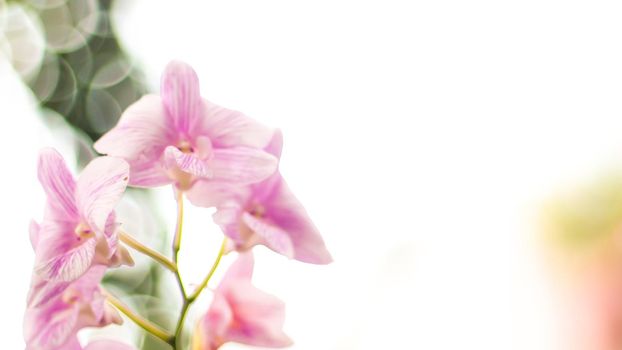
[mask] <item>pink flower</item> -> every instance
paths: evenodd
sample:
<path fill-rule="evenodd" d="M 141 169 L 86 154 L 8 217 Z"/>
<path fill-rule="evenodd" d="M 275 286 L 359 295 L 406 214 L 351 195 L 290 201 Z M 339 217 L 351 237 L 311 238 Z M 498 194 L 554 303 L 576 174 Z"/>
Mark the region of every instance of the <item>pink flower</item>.
<path fill-rule="evenodd" d="M 77 336 L 73 336 L 67 343 L 63 344 L 61 348 L 55 348 L 55 350 L 136 350 L 136 348 L 132 346 L 122 343 L 110 340 L 98 340 L 91 342 L 85 347 L 81 346 L 80 342 L 78 340 Z"/>
<path fill-rule="evenodd" d="M 76 280 L 72 282 L 62 282 L 46 281 L 34 273 L 24 321 L 24 335 L 28 350 L 43 350 L 80 349 L 76 335 L 79 330 L 86 327 L 101 327 L 113 323 L 121 324 L 122 320 L 116 310 L 107 304 L 99 286 L 107 267 L 100 265 L 94 265 L 89 270 Z"/>
<path fill-rule="evenodd" d="M 282 330 L 285 314 L 284 303 L 277 298 L 255 288 L 251 283 L 253 267 L 253 258 L 251 252 L 240 255 L 235 263 L 230 267 L 214 294 L 214 298 L 208 311 L 198 322 L 193 339 L 193 350 L 215 350 L 227 342 L 235 342 L 249 345 L 274 348 L 285 347 L 291 345 L 292 341 Z"/>
<path fill-rule="evenodd" d="M 108 340 L 97 340 L 99 341 L 94 341 L 88 344 L 84 350 L 135 350 L 135 347 L 122 343 L 114 341 Z"/>
<path fill-rule="evenodd" d="M 153 187 L 172 183 L 181 191 L 191 191 L 195 182 L 220 181 L 239 184 L 247 184 L 260 181 L 271 175 L 276 169 L 277 161 L 273 156 L 261 150 L 269 141 L 273 132 L 240 113 L 220 107 L 201 98 L 197 74 L 191 67 L 181 62 L 170 62 L 166 68 L 161 81 L 161 96 L 151 95 L 144 96 L 125 111 L 117 126 L 95 143 L 95 149 L 101 153 L 124 158 L 130 163 L 131 169 L 130 185 L 142 187 Z"/>
<path fill-rule="evenodd" d="M 33 273 L 24 322 L 24 335 L 28 350 L 43 350 L 52 349 L 81 350 L 76 334 L 83 327 L 101 327 L 113 323 L 121 324 L 122 320 L 116 310 L 107 304 L 99 286 L 106 269 L 103 265 L 93 265 L 89 270 L 73 282 L 59 281 L 48 281 Z M 30 236 L 33 247 L 36 251 L 41 242 L 40 237 L 41 231 L 40 227 L 33 221 L 30 228 Z"/>
<path fill-rule="evenodd" d="M 262 244 L 283 255 L 304 262 L 319 264 L 326 264 L 333 261 L 318 230 L 309 217 L 304 208 L 291 191 L 278 171 L 263 182 L 244 187 L 235 187 L 217 183 L 199 183 L 192 195 L 198 195 L 194 200 L 200 206 L 217 206 L 218 209 L 214 216 L 215 222 L 220 225 L 226 235 L 231 238 L 235 249 L 245 251 L 258 244 Z M 283 141 L 281 131 L 276 131 L 266 151 L 280 158 Z"/>
<path fill-rule="evenodd" d="M 117 244 L 115 216 L 113 210 L 126 188 L 129 174 L 129 166 L 123 159 L 108 157 L 99 157 L 88 164 L 77 181 L 68 170 L 62 156 L 53 149 L 43 149 L 40 155 L 38 167 L 38 177 L 47 195 L 46 211 L 40 228 L 31 229 L 31 237 L 36 248 L 35 272 L 44 279 L 55 281 L 72 281 L 83 275 L 94 263 L 111 266 L 123 263 L 132 263 L 127 251 Z"/>

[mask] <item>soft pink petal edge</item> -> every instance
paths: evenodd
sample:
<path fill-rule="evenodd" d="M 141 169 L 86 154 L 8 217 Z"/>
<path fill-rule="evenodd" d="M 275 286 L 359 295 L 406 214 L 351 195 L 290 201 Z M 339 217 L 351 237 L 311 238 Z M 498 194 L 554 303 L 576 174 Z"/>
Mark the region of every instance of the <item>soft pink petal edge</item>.
<path fill-rule="evenodd" d="M 90 162 L 85 168 L 78 179 L 76 191 L 76 201 L 81 215 L 92 228 L 103 234 L 108 218 L 121 198 L 127 186 L 129 179 L 129 164 L 121 158 L 111 157 L 98 157 Z"/>
<path fill-rule="evenodd" d="M 332 257 L 326 246 L 324 241 L 319 231 L 311 219 L 303 206 L 290 189 L 284 179 L 280 184 L 276 194 L 271 200 L 268 210 L 272 213 L 270 215 L 276 225 L 288 233 L 294 245 L 294 259 L 304 262 L 316 264 L 328 264 L 333 261 Z"/>
<path fill-rule="evenodd" d="M 38 163 L 38 178 L 48 198 L 48 202 L 51 204 L 52 212 L 55 216 L 65 219 L 69 217 L 74 218 L 77 216 L 77 209 L 74 200 L 76 183 L 63 158 L 54 148 L 45 148 L 40 151 Z"/>
<path fill-rule="evenodd" d="M 235 147 L 242 146 L 261 149 L 265 147 L 271 140 L 274 131 L 270 128 L 247 116 L 240 112 L 222 107 L 204 99 L 205 111 L 205 118 L 202 126 L 216 147 Z"/>
<path fill-rule="evenodd" d="M 202 122 L 204 110 L 204 103 L 200 94 L 200 87 L 197 74 L 191 66 L 181 61 L 171 61 L 166 67 L 162 75 L 160 92 L 166 115 L 169 127 L 188 137 L 193 136 Z"/>
<path fill-rule="evenodd" d="M 101 137 L 94 145 L 95 150 L 99 153 L 123 158 L 132 163 L 141 158 L 146 158 L 156 162 L 162 151 L 171 141 L 170 131 L 167 127 L 165 113 L 161 98 L 156 95 L 150 94 L 144 96 L 128 107 L 121 117 L 117 125 Z"/>
<path fill-rule="evenodd" d="M 115 341 L 109 340 L 97 340 L 89 343 L 83 350 L 135 350 L 136 348 L 127 344 Z"/>
<path fill-rule="evenodd" d="M 246 147 L 234 147 L 236 148 L 219 149 L 215 149 L 213 153 L 214 157 L 209 161 L 212 167 L 214 180 L 219 181 L 233 183 L 237 185 L 247 185 L 259 182 L 267 178 L 276 172 L 278 164 L 278 159 L 265 151 Z"/>
<path fill-rule="evenodd" d="M 294 257 L 295 253 L 294 245 L 288 233 L 279 227 L 271 224 L 260 218 L 255 217 L 247 212 L 242 213 L 242 221 L 256 234 L 261 237 L 262 243 L 274 251 L 291 259 Z"/>
<path fill-rule="evenodd" d="M 47 280 L 52 281 L 71 281 L 75 280 L 84 274 L 92 264 L 97 243 L 96 239 L 92 238 L 87 240 L 76 246 L 67 246 L 67 242 L 73 238 L 60 235 L 64 232 L 56 231 L 51 234 L 43 234 L 40 238 L 37 246 L 35 266 L 35 273 Z M 74 234 L 71 231 L 67 234 Z"/>

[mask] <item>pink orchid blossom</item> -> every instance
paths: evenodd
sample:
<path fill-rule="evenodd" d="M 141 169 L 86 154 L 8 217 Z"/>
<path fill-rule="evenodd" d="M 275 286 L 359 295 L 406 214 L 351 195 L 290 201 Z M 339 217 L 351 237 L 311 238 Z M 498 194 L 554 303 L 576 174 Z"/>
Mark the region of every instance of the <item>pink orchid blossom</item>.
<path fill-rule="evenodd" d="M 286 184 L 278 170 L 273 175 L 259 183 L 244 187 L 236 187 L 215 183 L 199 183 L 194 194 L 202 194 L 194 200 L 205 206 L 216 206 L 218 210 L 214 215 L 214 221 L 220 225 L 226 235 L 232 239 L 234 248 L 240 251 L 245 251 L 258 244 L 263 244 L 274 251 L 290 258 L 309 263 L 320 264 L 327 264 L 333 261 L 318 230 L 303 207 Z M 276 131 L 271 141 L 265 150 L 280 159 L 283 141 L 281 131 Z"/>
<path fill-rule="evenodd" d="M 107 304 L 99 286 L 106 270 L 104 265 L 93 265 L 89 270 L 76 280 L 71 282 L 59 281 L 47 281 L 34 272 L 28 297 L 26 313 L 24 319 L 24 335 L 28 350 L 81 350 L 77 337 L 77 332 L 83 327 L 101 327 L 112 323 L 121 324 L 122 320 L 116 310 Z M 31 243 L 35 251 L 40 244 L 41 227 L 32 221 L 30 228 L 30 235 Z"/>
<path fill-rule="evenodd" d="M 99 285 L 107 268 L 102 265 L 93 265 L 89 270 L 76 280 L 72 282 L 62 282 L 46 281 L 34 273 L 24 321 L 24 335 L 28 350 L 43 350 L 80 349 L 76 335 L 79 330 L 86 327 L 102 327 L 112 323 L 121 324 L 122 320 L 116 310 L 107 304 Z"/>
<path fill-rule="evenodd" d="M 126 188 L 129 174 L 129 165 L 120 158 L 102 157 L 95 159 L 88 164 L 77 181 L 73 177 L 60 154 L 52 149 L 43 149 L 40 154 L 38 168 L 38 177 L 47 195 L 47 204 L 43 222 L 34 235 L 31 226 L 31 238 L 36 248 L 35 272 L 45 280 L 69 282 L 79 278 L 94 264 L 113 266 L 121 264 L 133 264 L 125 248 L 119 245 L 116 230 L 115 216 L 113 210 Z"/>
<path fill-rule="evenodd" d="M 242 185 L 261 181 L 276 171 L 277 161 L 275 157 L 261 150 L 270 140 L 272 131 L 240 113 L 217 106 L 201 97 L 198 78 L 194 70 L 187 64 L 173 61 L 167 65 L 161 81 L 161 95 L 146 95 L 127 109 L 116 126 L 95 143 L 94 147 L 100 153 L 124 158 L 130 163 L 131 169 L 130 185 L 141 187 L 154 187 L 173 183 L 178 191 L 191 192 L 194 185 L 199 182 L 220 181 Z"/>
<path fill-rule="evenodd" d="M 136 350 L 136 348 L 132 346 L 122 343 L 110 340 L 98 340 L 91 342 L 85 347 L 82 346 L 79 341 L 77 336 L 74 336 L 59 348 L 53 348 L 56 350 Z M 28 350 L 31 348 L 26 348 Z"/>
<path fill-rule="evenodd" d="M 251 283 L 254 263 L 252 253 L 248 252 L 239 255 L 238 259 L 232 264 L 215 291 L 212 303 L 208 311 L 198 322 L 193 338 L 193 350 L 214 350 L 219 348 L 227 342 L 235 342 L 255 346 L 275 348 L 285 347 L 291 345 L 292 341 L 282 330 L 285 314 L 285 306 L 281 300 L 254 287 Z"/>
<path fill-rule="evenodd" d="M 98 340 L 89 343 L 84 350 L 135 350 L 136 348 L 132 346 L 122 343 L 114 341 L 108 340 Z"/>
<path fill-rule="evenodd" d="M 60 347 L 53 348 L 56 350 L 136 350 L 136 348 L 132 346 L 122 343 L 110 340 L 96 340 L 90 343 L 85 347 L 81 346 L 77 336 L 73 336 L 73 337 Z M 26 348 L 28 350 L 31 348 Z"/>

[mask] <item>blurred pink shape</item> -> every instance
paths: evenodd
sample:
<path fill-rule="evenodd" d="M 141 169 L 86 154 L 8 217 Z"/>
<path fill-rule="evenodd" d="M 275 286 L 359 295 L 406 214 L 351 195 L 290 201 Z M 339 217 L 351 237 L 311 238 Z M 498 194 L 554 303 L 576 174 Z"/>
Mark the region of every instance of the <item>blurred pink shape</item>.
<path fill-rule="evenodd" d="M 610 260 L 605 256 L 600 256 L 583 268 L 571 281 L 569 297 L 566 310 L 570 328 L 567 335 L 568 343 L 565 348 L 576 350 L 619 350 L 622 346 L 622 266 L 619 259 Z"/>
<path fill-rule="evenodd" d="M 116 310 L 107 304 L 99 285 L 106 270 L 105 266 L 95 265 L 75 281 L 71 282 L 59 282 L 45 281 L 34 273 L 26 311 L 24 319 L 24 335 L 28 350 L 80 349 L 76 335 L 79 330 L 86 327 L 101 327 L 113 323 L 121 324 L 122 321 Z"/>
<path fill-rule="evenodd" d="M 107 340 L 100 340 L 89 343 L 84 350 L 135 350 L 136 348 L 123 343 Z M 81 350 L 83 348 L 77 348 L 77 350 Z"/>
<path fill-rule="evenodd" d="M 206 314 L 202 317 L 198 323 L 193 336 L 193 350 L 212 350 L 217 349 L 227 342 L 235 342 L 255 346 L 278 348 L 291 345 L 292 341 L 282 330 L 285 317 L 285 304 L 277 298 L 259 290 L 251 284 L 254 262 L 251 252 L 238 255 L 238 259 L 231 266 L 216 289 L 212 303 Z"/>

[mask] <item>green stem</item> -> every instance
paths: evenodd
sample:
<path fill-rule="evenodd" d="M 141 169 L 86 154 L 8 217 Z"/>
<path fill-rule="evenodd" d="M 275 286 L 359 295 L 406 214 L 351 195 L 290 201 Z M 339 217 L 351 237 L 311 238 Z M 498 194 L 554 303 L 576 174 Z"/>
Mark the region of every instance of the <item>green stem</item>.
<path fill-rule="evenodd" d="M 175 349 L 181 349 L 182 335 L 183 328 L 188 310 L 191 304 L 188 299 L 184 299 L 177 325 L 176 326 L 175 333 L 173 337 L 174 341 L 173 345 Z"/>
<path fill-rule="evenodd" d="M 148 320 L 139 315 L 135 312 L 113 295 L 107 291 L 104 291 L 107 301 L 139 326 L 149 333 L 153 335 L 166 343 L 170 344 L 175 337 L 172 336 L 162 329 Z"/>
<path fill-rule="evenodd" d="M 174 273 L 177 273 L 177 265 L 173 262 L 160 253 L 144 245 L 135 239 L 129 234 L 123 231 L 119 231 L 118 235 L 120 240 L 128 246 L 145 255 L 151 258 L 166 268 Z"/>
<path fill-rule="evenodd" d="M 181 331 L 183 327 L 184 321 L 189 305 L 186 291 L 179 269 L 175 273 L 176 281 L 182 296 L 183 302 L 178 321 L 175 329 L 175 333 L 172 338 L 170 344 L 175 349 L 181 349 L 180 345 Z M 177 216 L 176 227 L 174 236 L 172 249 L 173 251 L 173 261 L 177 266 L 179 252 L 181 247 L 181 242 L 183 227 L 183 214 L 184 210 L 183 203 L 183 192 L 178 189 L 177 198 Z"/>
<path fill-rule="evenodd" d="M 174 349 L 182 350 L 182 342 L 183 330 L 188 311 L 191 306 L 201 293 L 207 286 L 210 280 L 214 274 L 225 252 L 227 240 L 225 236 L 217 256 L 208 273 L 199 286 L 190 295 L 186 292 L 180 272 L 178 268 L 178 257 L 181 246 L 181 242 L 183 226 L 183 192 L 179 190 L 177 197 L 177 220 L 175 233 L 172 246 L 173 254 L 173 259 L 172 263 L 176 267 L 174 272 L 178 286 L 182 295 L 183 301 L 178 320 L 175 329 L 174 335 L 170 337 L 167 341 Z"/>
<path fill-rule="evenodd" d="M 175 332 L 173 338 L 175 342 L 174 345 L 176 349 L 181 349 L 182 333 L 184 324 L 189 308 L 200 295 L 202 291 L 206 288 L 211 278 L 215 272 L 224 254 L 226 249 L 227 240 L 228 239 L 224 238 L 217 256 L 208 273 L 201 283 L 194 291 L 192 294 L 184 298 L 184 302 L 183 302 Z"/>
<path fill-rule="evenodd" d="M 192 302 L 198 298 L 201 293 L 207 286 L 211 278 L 215 272 L 225 252 L 228 239 L 224 238 L 217 256 L 211 268 L 206 276 L 199 286 L 195 290 L 188 298 L 189 301 Z"/>
<path fill-rule="evenodd" d="M 173 261 L 177 264 L 178 255 L 181 245 L 182 234 L 183 226 L 183 215 L 184 211 L 183 198 L 183 192 L 178 189 L 177 198 L 177 218 L 175 234 L 173 242 Z"/>
<path fill-rule="evenodd" d="M 183 202 L 183 192 L 178 190 L 177 199 L 177 215 L 176 228 L 174 237 L 173 242 L 173 263 L 177 266 L 178 261 L 178 257 L 181 246 L 181 242 L 183 226 L 184 207 Z M 178 269 L 175 272 L 175 278 L 184 300 L 187 299 L 187 293 L 180 273 Z"/>

